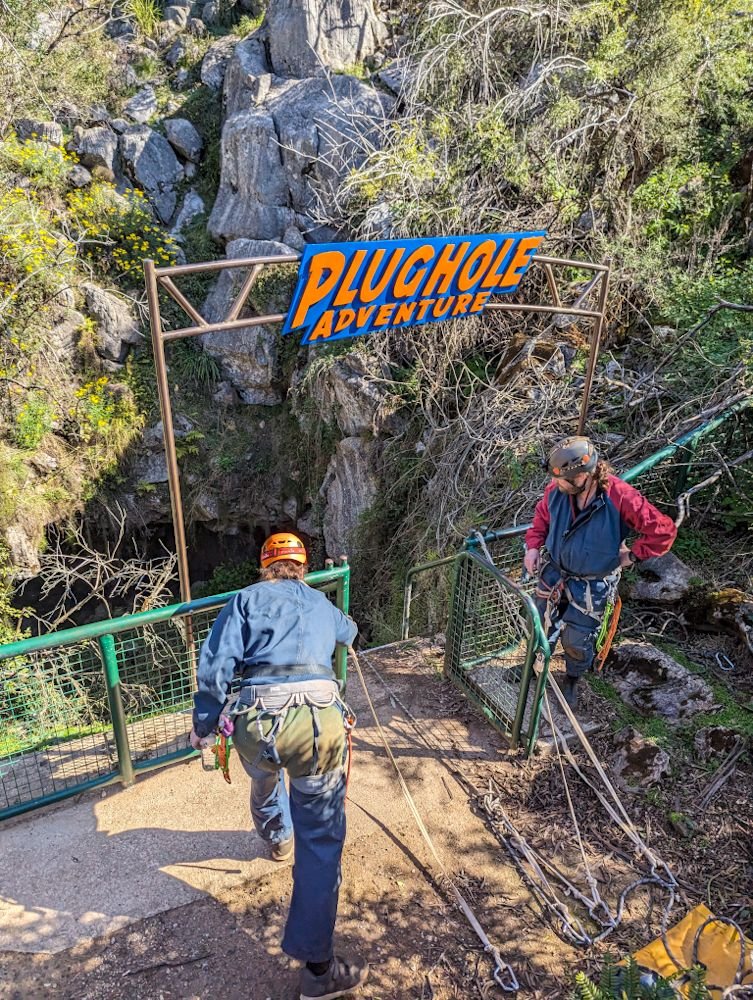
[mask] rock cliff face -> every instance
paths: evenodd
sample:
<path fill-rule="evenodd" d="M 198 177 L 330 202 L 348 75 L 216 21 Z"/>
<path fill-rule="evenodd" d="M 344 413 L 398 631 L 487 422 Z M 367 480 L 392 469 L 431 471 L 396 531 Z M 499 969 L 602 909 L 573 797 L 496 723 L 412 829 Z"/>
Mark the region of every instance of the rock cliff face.
<path fill-rule="evenodd" d="M 272 65 L 277 75 L 301 78 L 347 70 L 374 53 L 386 40 L 387 33 L 385 27 L 375 16 L 371 0 L 272 0 L 268 9 L 269 46 Z"/>
<path fill-rule="evenodd" d="M 347 171 L 358 165 L 364 145 L 377 145 L 381 125 L 394 111 L 394 98 L 346 72 L 374 54 L 387 38 L 386 27 L 376 18 L 370 0 L 271 0 L 263 26 L 240 42 L 208 54 L 203 67 L 215 86 L 222 74 L 225 117 L 222 131 L 220 188 L 208 224 L 212 237 L 225 245 L 228 258 L 274 255 L 302 248 L 304 242 L 336 239 L 338 234 L 327 225 L 327 209 Z M 315 370 L 311 378 L 305 378 L 306 358 L 299 359 L 295 406 L 304 434 L 312 431 L 312 421 L 326 422 L 340 436 L 318 492 L 296 501 L 290 497 L 270 520 L 296 524 L 301 531 L 322 537 L 328 555 L 335 557 L 351 548 L 358 519 L 373 501 L 379 485 L 374 471 L 380 433 L 392 428 L 383 393 L 364 365 L 351 358 Z M 280 383 L 278 365 L 281 340 L 278 330 L 253 327 L 202 336 L 202 347 L 218 361 L 228 390 L 247 404 L 270 406 L 284 402 L 287 387 Z M 213 322 L 225 315 L 244 275 L 228 271 L 221 274 L 205 303 L 204 316 Z M 309 352 L 308 362 L 316 361 L 316 351 Z"/>
<path fill-rule="evenodd" d="M 189 260 L 208 253 L 198 229 L 202 222 L 228 259 L 300 253 L 307 243 L 349 238 L 331 227 L 332 205 L 344 176 L 360 162 L 364 150 L 378 145 L 380 132 L 395 110 L 395 98 L 371 71 L 384 64 L 389 31 L 374 10 L 374 0 L 193 0 L 165 3 L 162 21 L 147 30 L 119 3 L 105 29 L 116 83 L 104 101 L 85 107 L 63 105 L 47 121 L 20 117 L 13 123 L 20 142 L 32 136 L 75 153 L 68 184 L 85 198 L 104 198 L 99 187 L 106 182 L 113 207 L 125 210 L 135 196 L 149 221 L 166 229 Z M 204 415 L 182 377 L 177 349 L 173 387 L 180 385 L 181 399 L 174 398 L 176 435 L 186 454 L 205 462 L 207 476 L 199 475 L 187 460 L 183 471 L 186 520 L 223 534 L 298 527 L 336 557 L 352 548 L 353 531 L 379 489 L 374 466 L 385 437 L 398 429 L 383 386 L 356 354 L 321 366 L 319 352 L 284 341 L 278 328 L 250 326 L 196 337 L 187 351 L 208 372 Z M 97 374 L 102 369 L 116 385 L 132 352 L 144 344 L 144 311 L 140 309 L 140 274 L 135 267 L 132 284 L 109 272 L 87 271 L 60 303 L 49 338 L 50 352 L 63 363 L 86 351 Z M 129 480 L 121 493 L 135 530 L 155 531 L 171 520 L 162 428 L 151 415 L 147 433 L 137 432 L 122 462 Z M 203 284 L 196 303 L 209 323 L 225 319 L 247 272 L 221 270 L 212 285 Z M 20 522 L 2 535 L 16 573 L 30 577 L 38 571 L 36 553 L 45 525 L 30 527 Z M 257 282 L 271 298 L 268 312 L 285 312 L 291 291 L 274 293 L 276 268 L 267 270 Z M 257 18 L 255 28 L 243 38 L 238 30 L 245 12 Z M 215 117 L 222 97 L 221 121 L 206 124 L 196 106 Z M 219 186 L 215 200 L 217 135 L 220 128 Z M 216 449 L 219 424 L 232 442 Z M 283 457 L 263 453 L 270 439 Z M 251 316 L 259 302 L 258 295 L 240 316 Z M 319 440 L 315 462 L 306 452 Z"/>

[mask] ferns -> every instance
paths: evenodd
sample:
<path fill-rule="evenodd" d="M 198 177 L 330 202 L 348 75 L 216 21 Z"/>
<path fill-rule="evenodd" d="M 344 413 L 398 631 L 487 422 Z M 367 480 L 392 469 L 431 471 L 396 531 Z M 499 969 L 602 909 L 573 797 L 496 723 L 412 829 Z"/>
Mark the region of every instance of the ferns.
<path fill-rule="evenodd" d="M 680 993 L 677 984 L 642 970 L 631 956 L 624 965 L 616 965 L 613 956 L 606 955 L 598 986 L 583 973 L 578 973 L 575 978 L 574 989 L 568 1000 L 675 1000 L 686 995 Z M 705 971 L 697 966 L 682 978 L 683 985 L 690 988 L 686 1000 L 711 1000 L 711 995 L 705 985 L 706 980 Z"/>

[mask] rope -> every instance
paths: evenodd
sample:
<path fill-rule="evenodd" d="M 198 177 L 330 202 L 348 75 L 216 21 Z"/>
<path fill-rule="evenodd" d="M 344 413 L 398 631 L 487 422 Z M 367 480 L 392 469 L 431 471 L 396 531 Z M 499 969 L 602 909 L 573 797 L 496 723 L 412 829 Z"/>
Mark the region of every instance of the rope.
<path fill-rule="evenodd" d="M 546 689 L 544 695 L 547 712 L 552 729 L 567 803 L 591 895 L 587 897 L 558 869 L 535 852 L 515 827 L 498 799 L 487 795 L 484 804 L 488 817 L 496 806 L 508 831 L 503 843 L 542 904 L 554 912 L 561 923 L 564 936 L 575 943 L 587 945 L 602 940 L 621 924 L 629 897 L 641 886 L 654 886 L 667 892 L 667 901 L 662 912 L 661 933 L 668 954 L 674 960 L 666 940 L 667 925 L 678 889 L 677 881 L 666 864 L 652 852 L 636 828 L 580 725 L 552 676 L 548 675 L 547 680 L 575 734 L 584 748 L 608 794 L 604 794 L 582 771 L 553 718 Z M 592 789 L 610 817 L 625 834 L 649 865 L 649 874 L 636 880 L 624 889 L 619 898 L 615 914 L 600 896 L 597 883 L 591 872 L 564 767 L 563 752 L 568 762 L 582 781 Z M 544 868 L 558 881 L 567 895 L 579 901 L 602 930 L 592 939 L 564 902 L 560 900 L 545 873 Z M 490 565 L 494 562 L 482 534 L 477 531 L 473 533 Z M 552 600 L 549 596 L 543 629 L 548 633 L 551 627 Z M 616 630 L 617 616 L 613 613 L 612 628 L 605 632 L 607 651 Z M 523 861 L 529 866 L 530 872 L 525 869 Z"/>
<path fill-rule="evenodd" d="M 410 811 L 422 836 L 428 847 L 444 882 L 449 888 L 455 900 L 487 952 L 495 962 L 494 979 L 503 991 L 511 993 L 518 991 L 520 986 L 512 967 L 502 959 L 499 951 L 491 942 L 472 909 L 456 885 L 443 863 L 437 852 L 432 839 L 415 804 L 413 797 L 403 777 L 376 712 L 365 681 L 358 657 L 352 647 L 348 647 L 348 653 L 355 665 L 371 713 L 387 754 L 392 764 Z"/>

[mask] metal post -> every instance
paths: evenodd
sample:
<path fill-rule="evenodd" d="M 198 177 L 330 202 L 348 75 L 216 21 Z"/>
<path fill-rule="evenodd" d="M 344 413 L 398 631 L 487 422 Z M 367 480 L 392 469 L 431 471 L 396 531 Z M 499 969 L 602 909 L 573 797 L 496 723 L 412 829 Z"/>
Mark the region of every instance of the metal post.
<path fill-rule="evenodd" d="M 601 337 L 605 319 L 606 305 L 611 269 L 610 267 L 602 274 L 599 294 L 598 307 L 599 317 L 594 323 L 592 334 L 588 364 L 582 399 L 577 433 L 581 435 L 585 433 L 586 418 L 596 362 L 598 357 Z"/>
<path fill-rule="evenodd" d="M 121 695 L 119 670 L 114 638 L 110 633 L 99 637 L 98 643 L 103 663 L 109 704 L 113 727 L 113 731 L 118 757 L 118 768 L 122 783 L 127 786 L 134 782 L 134 770 L 130 750 L 124 709 Z"/>
<path fill-rule="evenodd" d="M 163 427 L 166 461 L 181 593 L 181 598 L 185 603 L 191 600 L 190 582 L 181 493 L 166 362 L 162 335 L 159 296 L 154 262 L 147 258 L 144 262 L 144 269 L 158 391 Z"/>
<path fill-rule="evenodd" d="M 338 562 L 341 567 L 347 567 L 347 572 L 337 579 L 337 606 L 345 615 L 349 613 L 350 570 L 348 566 L 348 559 L 346 555 L 340 555 Z M 342 691 L 345 691 L 347 680 L 347 648 L 341 644 L 337 644 L 335 659 L 335 672 Z"/>

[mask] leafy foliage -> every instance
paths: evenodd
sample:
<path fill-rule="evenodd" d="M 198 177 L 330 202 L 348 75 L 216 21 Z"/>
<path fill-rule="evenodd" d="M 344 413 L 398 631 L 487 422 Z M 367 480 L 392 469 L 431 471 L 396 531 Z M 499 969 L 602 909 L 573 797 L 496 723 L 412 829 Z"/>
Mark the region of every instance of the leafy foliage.
<path fill-rule="evenodd" d="M 577 973 L 575 979 L 575 989 L 570 995 L 570 1000 L 675 1000 L 680 995 L 672 982 L 661 978 L 652 973 L 643 973 L 631 955 L 623 965 L 616 965 L 612 957 L 607 955 L 598 986 L 583 973 Z M 695 968 L 688 973 L 685 985 L 687 992 L 682 994 L 692 1000 L 710 1000 L 711 996 L 705 985 L 705 972 L 700 968 Z"/>

